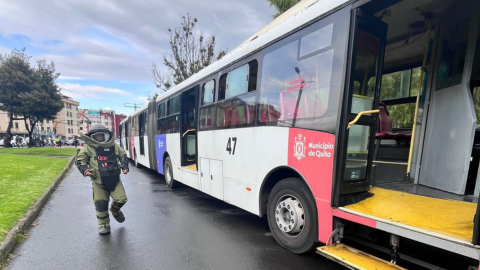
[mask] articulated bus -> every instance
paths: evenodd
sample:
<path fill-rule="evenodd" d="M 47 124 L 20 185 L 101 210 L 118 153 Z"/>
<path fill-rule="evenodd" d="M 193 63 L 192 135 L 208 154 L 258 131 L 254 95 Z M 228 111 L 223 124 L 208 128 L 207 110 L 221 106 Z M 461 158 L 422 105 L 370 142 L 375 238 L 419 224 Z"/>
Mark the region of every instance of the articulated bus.
<path fill-rule="evenodd" d="M 121 144 L 134 162 L 163 174 L 169 188 L 182 183 L 261 217 L 266 215 L 273 237 L 283 247 L 298 255 L 311 250 L 354 269 L 478 269 L 480 254 L 480 216 L 478 212 L 480 141 L 477 130 L 477 117 L 480 106 L 477 90 L 480 86 L 480 0 L 303 0 L 262 29 L 224 57 L 163 94 L 121 122 Z"/>

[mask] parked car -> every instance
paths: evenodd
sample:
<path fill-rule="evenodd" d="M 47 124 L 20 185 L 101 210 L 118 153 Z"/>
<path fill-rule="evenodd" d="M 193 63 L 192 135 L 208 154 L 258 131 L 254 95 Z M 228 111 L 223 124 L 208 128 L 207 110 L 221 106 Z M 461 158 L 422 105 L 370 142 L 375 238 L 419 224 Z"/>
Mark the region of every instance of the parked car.
<path fill-rule="evenodd" d="M 75 141 L 73 139 L 69 139 L 65 144 L 71 146 L 73 145 L 73 141 Z"/>

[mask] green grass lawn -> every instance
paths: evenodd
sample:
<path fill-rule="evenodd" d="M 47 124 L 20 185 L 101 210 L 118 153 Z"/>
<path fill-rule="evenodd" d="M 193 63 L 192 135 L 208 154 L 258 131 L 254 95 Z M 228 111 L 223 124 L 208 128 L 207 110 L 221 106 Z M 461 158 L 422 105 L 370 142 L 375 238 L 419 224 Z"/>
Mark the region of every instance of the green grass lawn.
<path fill-rule="evenodd" d="M 4 154 L 9 154 L 32 155 L 55 156 L 74 156 L 76 153 L 77 149 L 75 148 L 65 148 L 43 147 L 35 147 L 33 148 L 0 148 L 0 156 Z"/>
<path fill-rule="evenodd" d="M 32 148 L 30 149 L 0 149 L 0 241 L 2 241 L 7 233 L 26 212 L 31 205 L 41 196 L 46 189 L 68 164 L 69 158 L 51 158 L 39 155 L 73 156 L 76 149 Z"/>

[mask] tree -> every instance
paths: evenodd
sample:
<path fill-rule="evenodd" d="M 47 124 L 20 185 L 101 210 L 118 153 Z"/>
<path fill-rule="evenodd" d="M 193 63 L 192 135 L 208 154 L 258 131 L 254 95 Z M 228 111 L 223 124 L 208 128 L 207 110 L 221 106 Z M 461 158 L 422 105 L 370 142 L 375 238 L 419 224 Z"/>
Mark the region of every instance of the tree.
<path fill-rule="evenodd" d="M 159 95 L 158 92 L 153 92 L 153 93 L 150 91 L 147 91 L 146 93 L 148 102 L 149 101 L 156 100 L 156 99 L 158 96 Z"/>
<path fill-rule="evenodd" d="M 267 1 L 271 4 L 269 5 L 272 6 L 277 10 L 277 13 L 273 15 L 273 18 L 276 18 L 283 13 L 301 1 L 302 0 L 269 0 Z"/>
<path fill-rule="evenodd" d="M 10 140 L 9 140 L 14 120 L 21 120 L 25 119 L 16 115 L 22 115 L 23 101 L 21 94 L 32 92 L 32 77 L 33 71 L 29 62 L 30 58 L 25 52 L 25 48 L 19 50 L 15 49 L 10 53 L 0 57 L 0 110 L 6 111 L 9 118 L 9 122 L 7 128 L 4 142 L 6 147 L 10 147 Z"/>
<path fill-rule="evenodd" d="M 38 60 L 36 64 L 37 64 L 32 75 L 32 91 L 30 92 L 22 93 L 19 95 L 23 102 L 21 112 L 24 117 L 25 126 L 29 134 L 29 143 L 31 147 L 33 144 L 32 134 L 37 123 L 46 120 L 53 120 L 57 113 L 61 111 L 64 105 L 62 99 L 59 86 L 54 81 L 59 77 L 60 73 L 56 73 L 54 63 L 52 61 L 49 65 L 45 60 Z M 30 125 L 27 124 L 27 118 L 30 122 Z"/>
<path fill-rule="evenodd" d="M 173 29 L 167 29 L 170 34 L 169 44 L 171 51 L 163 54 L 163 63 L 168 70 L 167 72 L 161 72 L 157 67 L 155 63 L 152 63 L 152 73 L 156 87 L 165 91 L 175 85 L 180 83 L 207 66 L 223 57 L 226 53 L 226 49 L 218 51 L 215 50 L 216 39 L 214 35 L 208 38 L 205 38 L 202 31 L 198 34 L 195 33 L 195 27 L 198 20 L 188 14 L 185 16 L 181 16 L 181 26 Z"/>
<path fill-rule="evenodd" d="M 421 73 L 421 68 L 415 68 L 411 70 L 406 70 L 383 75 L 382 78 L 380 96 L 380 100 L 390 100 L 409 97 L 416 97 L 421 83 L 420 79 Z M 393 105 L 388 106 L 388 109 L 392 123 L 392 128 L 411 128 L 413 125 L 416 103 L 409 103 Z M 369 93 L 373 92 L 375 80 L 371 78 L 368 83 Z"/>

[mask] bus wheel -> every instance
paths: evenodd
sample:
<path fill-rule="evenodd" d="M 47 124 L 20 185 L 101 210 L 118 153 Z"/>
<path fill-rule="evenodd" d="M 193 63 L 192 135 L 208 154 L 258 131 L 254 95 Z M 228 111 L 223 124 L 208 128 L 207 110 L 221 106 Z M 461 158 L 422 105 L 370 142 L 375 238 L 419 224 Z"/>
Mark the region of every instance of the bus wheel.
<path fill-rule="evenodd" d="M 276 241 L 283 247 L 294 253 L 299 254 L 307 252 L 313 249 L 317 240 L 317 221 L 314 201 L 307 186 L 298 178 L 293 177 L 284 179 L 277 183 L 273 188 L 268 198 L 267 216 L 269 227 Z"/>
<path fill-rule="evenodd" d="M 173 177 L 173 168 L 170 157 L 166 157 L 164 164 L 164 175 L 166 183 L 169 188 L 174 188 L 178 185 L 177 184 Z"/>
<path fill-rule="evenodd" d="M 134 157 L 134 159 L 135 167 L 138 168 L 140 167 L 140 164 L 138 162 L 137 155 L 135 152 Z"/>

